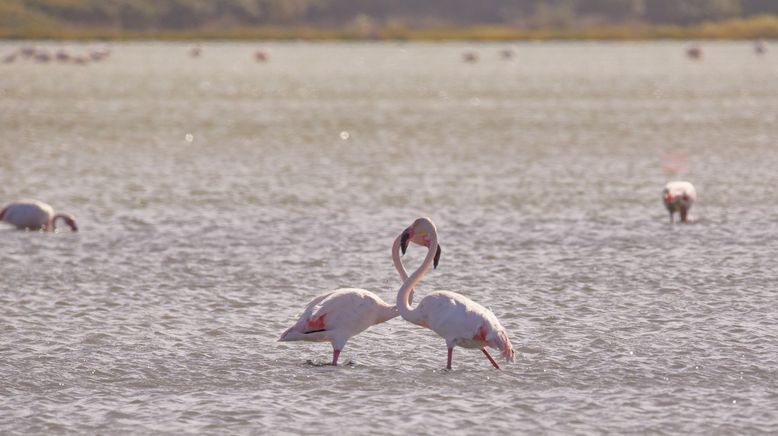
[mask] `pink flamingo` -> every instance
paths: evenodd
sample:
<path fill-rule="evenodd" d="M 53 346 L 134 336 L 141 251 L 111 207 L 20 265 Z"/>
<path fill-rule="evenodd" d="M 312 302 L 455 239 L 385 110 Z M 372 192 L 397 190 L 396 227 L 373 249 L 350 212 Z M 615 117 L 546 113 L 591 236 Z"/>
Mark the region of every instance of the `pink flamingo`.
<path fill-rule="evenodd" d="M 58 219 L 63 219 L 73 232 L 78 230 L 74 217 L 68 214 L 59 213 L 55 214 L 53 208 L 48 204 L 35 200 L 23 200 L 7 204 L 0 212 L 0 220 L 13 225 L 20 229 L 41 230 L 45 231 L 54 230 Z"/>
<path fill-rule="evenodd" d="M 405 253 L 409 242 L 428 247 L 428 253 L 420 267 L 404 283 L 397 293 L 397 305 L 400 315 L 408 321 L 430 329 L 445 339 L 448 349 L 447 370 L 451 369 L 453 350 L 454 346 L 480 349 L 495 368 L 501 369 L 485 348 L 489 346 L 500 350 L 503 357 L 508 361 L 514 361 L 514 351 L 506 332 L 494 314 L 486 308 L 462 295 L 451 291 L 436 291 L 423 298 L 415 309 L 410 308 L 410 293 L 429 269 L 430 265 L 437 266 L 440 256 L 437 231 L 433 222 L 428 218 L 419 218 L 398 237 L 395 243 Z M 399 263 L 399 254 L 393 251 L 393 255 Z"/>
<path fill-rule="evenodd" d="M 693 44 L 693 45 L 687 48 L 686 53 L 687 57 L 691 59 L 698 60 L 702 58 L 703 54 L 701 46 L 697 44 Z"/>
<path fill-rule="evenodd" d="M 463 53 L 462 57 L 464 62 L 470 63 L 474 63 L 478 61 L 478 54 L 474 52 L 469 51 L 464 53 Z"/>
<path fill-rule="evenodd" d="M 382 323 L 399 315 L 397 308 L 386 303 L 379 297 L 373 293 L 364 289 L 348 288 L 342 288 L 318 296 L 308 304 L 295 324 L 282 334 L 278 341 L 296 341 L 331 342 L 333 349 L 332 365 L 337 366 L 339 356 L 348 339 L 360 333 L 373 325 Z M 407 273 L 400 263 L 394 262 L 403 283 L 408 278 Z"/>
<path fill-rule="evenodd" d="M 695 188 L 690 182 L 684 181 L 671 181 L 666 184 L 663 190 L 663 202 L 665 206 L 669 211 L 671 224 L 674 220 L 674 213 L 678 211 L 682 223 L 688 223 L 688 211 L 696 200 L 697 196 Z"/>
<path fill-rule="evenodd" d="M 754 50 L 756 54 L 760 55 L 765 54 L 767 50 L 767 46 L 764 40 L 760 39 L 754 42 Z"/>

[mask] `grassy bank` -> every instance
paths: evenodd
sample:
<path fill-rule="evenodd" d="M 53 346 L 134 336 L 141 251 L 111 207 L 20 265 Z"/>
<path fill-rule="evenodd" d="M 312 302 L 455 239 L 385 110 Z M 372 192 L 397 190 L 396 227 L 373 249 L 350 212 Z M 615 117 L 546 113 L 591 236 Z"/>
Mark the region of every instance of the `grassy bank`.
<path fill-rule="evenodd" d="M 49 23 L 33 24 L 22 28 L 0 27 L 0 39 L 133 40 L 208 40 L 212 39 L 235 40 L 405 40 L 432 41 L 461 40 L 484 41 L 532 40 L 636 40 L 669 39 L 778 39 L 778 16 L 759 16 L 746 19 L 739 19 L 717 22 L 709 22 L 693 26 L 668 26 L 640 23 L 616 25 L 585 26 L 569 28 L 528 29 L 504 26 L 486 26 L 413 28 L 398 26 L 375 27 L 371 29 L 306 27 L 302 26 L 229 28 L 209 27 L 187 30 L 163 30 L 139 31 L 115 28 L 83 27 L 71 27 Z"/>

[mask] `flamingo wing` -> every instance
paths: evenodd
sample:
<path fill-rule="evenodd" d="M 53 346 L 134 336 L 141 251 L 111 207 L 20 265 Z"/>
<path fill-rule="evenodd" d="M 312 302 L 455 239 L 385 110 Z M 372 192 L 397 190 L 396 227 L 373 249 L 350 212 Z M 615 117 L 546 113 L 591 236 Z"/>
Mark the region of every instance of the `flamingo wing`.
<path fill-rule="evenodd" d="M 424 316 L 427 326 L 445 339 L 449 346 L 457 345 L 466 348 L 481 348 L 488 346 L 499 349 L 506 360 L 513 361 L 514 353 L 506 332 L 493 313 L 481 305 L 457 293 L 446 291 L 438 291 L 430 294 L 420 302 L 418 309 Z"/>
<path fill-rule="evenodd" d="M 344 342 L 350 337 L 363 331 L 375 323 L 379 299 L 373 294 L 362 289 L 344 288 L 321 295 L 310 302 L 296 323 L 283 334 L 279 340 L 284 341 L 297 340 Z"/>

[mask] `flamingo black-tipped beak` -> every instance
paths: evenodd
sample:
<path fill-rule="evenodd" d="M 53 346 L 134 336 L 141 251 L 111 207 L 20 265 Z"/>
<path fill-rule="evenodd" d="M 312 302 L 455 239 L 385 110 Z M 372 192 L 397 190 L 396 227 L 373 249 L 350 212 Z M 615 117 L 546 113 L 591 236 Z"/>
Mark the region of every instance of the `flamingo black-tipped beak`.
<path fill-rule="evenodd" d="M 407 230 L 404 230 L 401 236 L 401 251 L 403 255 L 406 253 L 407 248 L 410 237 L 410 236 Z"/>
<path fill-rule="evenodd" d="M 437 268 L 441 254 L 441 248 L 439 244 L 437 247 L 436 253 L 434 258 L 433 267 L 435 269 Z"/>

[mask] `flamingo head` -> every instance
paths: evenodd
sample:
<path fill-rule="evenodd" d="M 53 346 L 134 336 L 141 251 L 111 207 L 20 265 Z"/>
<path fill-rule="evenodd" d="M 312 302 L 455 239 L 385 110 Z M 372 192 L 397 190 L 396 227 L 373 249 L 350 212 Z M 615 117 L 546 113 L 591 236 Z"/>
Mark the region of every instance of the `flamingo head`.
<path fill-rule="evenodd" d="M 78 228 L 77 225 L 73 216 L 68 214 L 57 214 L 52 221 L 56 228 L 56 226 L 55 222 L 59 219 L 60 219 L 64 220 L 66 225 L 74 232 L 78 232 Z"/>
<path fill-rule="evenodd" d="M 667 189 L 665 189 L 663 193 L 663 202 L 667 204 L 672 202 L 673 201 L 673 197 Z"/>
<path fill-rule="evenodd" d="M 430 248 L 432 236 L 437 234 L 435 226 L 429 218 L 418 218 L 412 225 L 404 230 L 401 236 L 401 250 L 404 255 L 410 242 Z M 440 245 L 438 243 L 434 260 L 433 267 L 436 268 L 439 262 L 441 251 Z"/>

